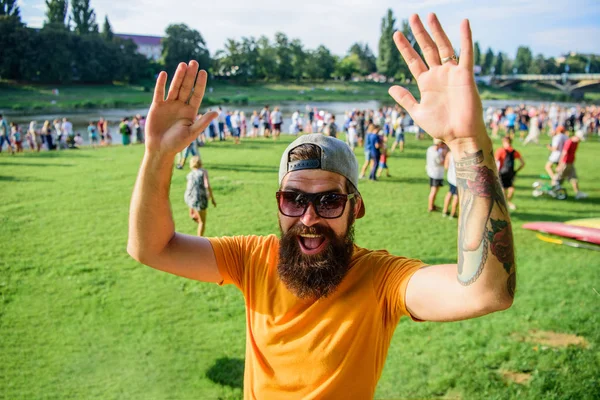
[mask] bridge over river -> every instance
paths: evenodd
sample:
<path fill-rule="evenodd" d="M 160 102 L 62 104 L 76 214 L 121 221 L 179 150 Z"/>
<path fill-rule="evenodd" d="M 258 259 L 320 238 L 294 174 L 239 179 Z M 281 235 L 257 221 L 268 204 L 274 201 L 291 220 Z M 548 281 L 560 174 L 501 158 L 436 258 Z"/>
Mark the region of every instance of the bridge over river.
<path fill-rule="evenodd" d="M 581 98 L 586 91 L 595 91 L 600 89 L 600 73 L 576 73 L 572 74 L 566 73 L 560 74 L 551 74 L 547 75 L 527 74 L 498 75 L 478 76 L 477 80 L 499 87 L 507 88 L 526 82 L 549 86 L 556 88 L 576 98 Z"/>

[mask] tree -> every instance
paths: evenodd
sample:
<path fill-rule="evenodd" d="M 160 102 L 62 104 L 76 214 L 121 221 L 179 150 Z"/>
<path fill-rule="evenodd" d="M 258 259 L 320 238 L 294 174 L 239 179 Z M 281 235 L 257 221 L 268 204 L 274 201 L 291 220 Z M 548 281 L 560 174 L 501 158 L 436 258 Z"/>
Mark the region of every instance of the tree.
<path fill-rule="evenodd" d="M 190 28 L 184 24 L 173 24 L 166 27 L 165 36 L 162 40 L 162 61 L 167 71 L 175 71 L 179 63 L 194 59 L 198 61 L 200 68 L 208 69 L 210 65 L 210 56 L 204 40 L 201 34 L 197 31 Z"/>
<path fill-rule="evenodd" d="M 102 36 L 104 40 L 108 41 L 112 41 L 114 36 L 111 25 L 109 21 L 108 16 L 105 16 L 105 18 L 102 31 Z"/>
<path fill-rule="evenodd" d="M 525 74 L 529 73 L 529 70 L 531 66 L 533 59 L 532 53 L 529 47 L 523 46 L 518 46 L 517 52 L 514 63 L 514 67 L 518 69 L 518 73 Z"/>
<path fill-rule="evenodd" d="M 74 30 L 77 34 L 82 35 L 98 32 L 98 27 L 96 21 L 96 15 L 90 5 L 90 0 L 71 0 L 71 12 L 72 20 L 75 25 Z"/>
<path fill-rule="evenodd" d="M 341 60 L 337 63 L 334 74 L 337 77 L 347 80 L 351 79 L 353 75 L 358 74 L 361 69 L 361 61 L 357 54 L 352 53 Z"/>
<path fill-rule="evenodd" d="M 350 56 L 355 54 L 359 61 L 359 69 L 358 73 L 362 75 L 367 75 L 377 70 L 376 62 L 376 58 L 369 47 L 368 44 L 354 43 L 349 50 L 348 55 Z"/>
<path fill-rule="evenodd" d="M 388 77 L 392 77 L 400 72 L 400 56 L 396 47 L 393 41 L 393 34 L 395 30 L 395 19 L 392 10 L 388 8 L 386 16 L 382 18 L 381 27 L 381 34 L 379 42 L 379 52 L 377 60 L 377 69 L 379 73 Z"/>
<path fill-rule="evenodd" d="M 488 47 L 488 48 L 485 55 L 482 68 L 482 73 L 486 74 L 491 73 L 491 69 L 494 61 L 494 54 L 491 48 Z"/>
<path fill-rule="evenodd" d="M 307 74 L 311 79 L 326 80 L 331 78 L 336 68 L 336 59 L 326 47 L 321 45 L 314 51 L 309 52 L 309 59 L 307 65 Z"/>
<path fill-rule="evenodd" d="M 16 17 L 20 22 L 20 10 L 17 4 L 17 0 L 0 0 L 0 16 Z"/>
<path fill-rule="evenodd" d="M 496 75 L 497 74 L 503 74 L 504 60 L 504 58 L 501 52 L 499 52 L 496 58 L 495 62 L 495 66 L 494 66 Z"/>
<path fill-rule="evenodd" d="M 0 64 L 0 77 L 4 79 L 22 79 L 23 73 L 28 61 L 27 57 L 30 53 L 30 38 L 32 31 L 26 28 L 20 20 L 19 14 L 14 9 L 9 9 L 6 4 L 2 4 L 1 10 L 5 13 L 0 14 L 0 47 L 1 51 Z"/>
<path fill-rule="evenodd" d="M 275 50 L 277 58 L 277 66 L 278 64 L 277 73 L 279 80 L 288 80 L 292 75 L 292 59 L 291 52 L 289 46 L 289 41 L 287 37 L 284 33 L 278 32 L 275 35 Z"/>
<path fill-rule="evenodd" d="M 292 61 L 292 77 L 297 81 L 301 80 L 305 73 L 306 57 L 306 53 L 300 40 L 298 39 L 293 39 L 290 45 L 290 49 Z"/>
<path fill-rule="evenodd" d="M 268 38 L 263 35 L 258 39 L 257 44 L 259 57 L 258 58 L 258 62 L 259 68 L 258 73 L 258 77 L 266 80 L 274 78 L 277 74 L 277 55 L 274 48 L 272 47 Z"/>
<path fill-rule="evenodd" d="M 474 44 L 474 65 L 478 65 L 481 66 L 481 51 L 480 46 L 478 41 L 477 40 Z"/>
<path fill-rule="evenodd" d="M 46 14 L 47 19 L 44 25 L 52 25 L 65 27 L 65 21 L 67 17 L 68 9 L 68 0 L 46 0 L 45 2 L 47 7 Z"/>

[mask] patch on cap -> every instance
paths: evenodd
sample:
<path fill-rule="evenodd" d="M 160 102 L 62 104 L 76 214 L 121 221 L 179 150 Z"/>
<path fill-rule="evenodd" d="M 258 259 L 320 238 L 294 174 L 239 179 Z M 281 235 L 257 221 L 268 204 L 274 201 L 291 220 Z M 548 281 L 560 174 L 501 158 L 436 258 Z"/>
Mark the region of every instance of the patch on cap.
<path fill-rule="evenodd" d="M 309 169 L 319 169 L 321 168 L 321 164 L 320 160 L 316 159 L 309 159 L 307 160 L 301 160 L 288 162 L 288 166 L 287 171 L 289 172 L 298 170 Z"/>

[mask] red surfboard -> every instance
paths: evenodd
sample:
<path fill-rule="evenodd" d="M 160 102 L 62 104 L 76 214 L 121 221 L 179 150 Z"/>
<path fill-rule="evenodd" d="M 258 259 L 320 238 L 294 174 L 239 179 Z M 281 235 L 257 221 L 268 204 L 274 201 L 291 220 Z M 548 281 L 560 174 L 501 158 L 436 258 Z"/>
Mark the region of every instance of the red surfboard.
<path fill-rule="evenodd" d="M 531 222 L 523 225 L 523 228 L 530 230 L 551 234 L 564 237 L 596 244 L 600 244 L 600 229 L 588 227 L 577 226 L 556 222 Z"/>

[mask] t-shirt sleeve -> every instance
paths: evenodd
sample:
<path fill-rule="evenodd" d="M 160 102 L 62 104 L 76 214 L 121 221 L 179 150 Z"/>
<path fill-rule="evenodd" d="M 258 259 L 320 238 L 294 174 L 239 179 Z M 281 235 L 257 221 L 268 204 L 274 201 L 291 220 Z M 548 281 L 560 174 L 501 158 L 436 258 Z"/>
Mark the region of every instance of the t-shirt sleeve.
<path fill-rule="evenodd" d="M 213 238 L 208 238 L 214 252 L 219 272 L 223 280 L 218 285 L 233 284 L 239 288 L 242 292 L 246 292 L 246 285 L 256 272 L 252 269 L 254 268 L 266 265 L 276 254 L 275 237 L 272 235 L 266 237 L 258 236 L 240 236 Z"/>
<path fill-rule="evenodd" d="M 385 323 L 397 324 L 399 320 L 402 316 L 409 316 L 416 321 L 417 319 L 410 315 L 406 307 L 405 300 L 406 290 L 409 280 L 416 271 L 425 265 L 421 260 L 395 256 L 383 251 L 374 253 L 373 260 L 374 286 Z"/>

